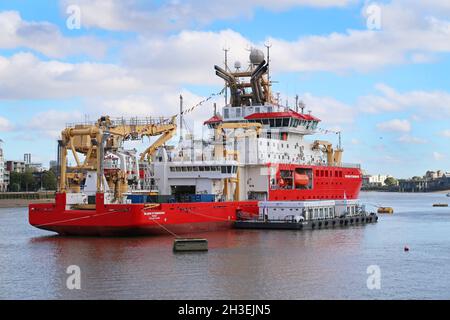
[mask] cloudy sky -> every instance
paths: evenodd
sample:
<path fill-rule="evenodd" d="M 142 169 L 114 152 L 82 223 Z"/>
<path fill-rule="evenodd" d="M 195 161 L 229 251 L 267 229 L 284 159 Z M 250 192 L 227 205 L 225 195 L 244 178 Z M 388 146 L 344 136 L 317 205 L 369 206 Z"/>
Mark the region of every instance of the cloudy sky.
<path fill-rule="evenodd" d="M 178 110 L 178 97 L 181 92 L 187 105 L 192 105 L 222 88 L 223 84 L 214 74 L 213 65 L 223 63 L 223 48 L 230 48 L 229 60 L 247 63 L 249 47 L 264 48 L 264 44 L 271 44 L 271 72 L 275 91 L 292 104 L 294 95 L 298 94 L 312 113 L 322 119 L 321 128 L 343 130 L 344 162 L 359 162 L 368 173 L 386 173 L 401 177 L 421 175 L 428 169 L 450 169 L 450 2 L 446 0 L 397 0 L 376 2 L 352 0 L 278 0 L 216 1 L 194 0 L 189 1 L 91 0 L 34 1 L 12 0 L 0 2 L 0 136 L 7 159 L 22 159 L 25 152 L 31 152 L 35 161 L 48 162 L 56 157 L 56 137 L 66 123 L 98 118 L 102 113 L 117 116 L 141 116 L 172 115 Z M 189 121 L 199 121 L 211 115 L 213 107 L 209 103 L 190 116 Z M 336 136 L 332 135 L 324 138 L 336 141 Z"/>

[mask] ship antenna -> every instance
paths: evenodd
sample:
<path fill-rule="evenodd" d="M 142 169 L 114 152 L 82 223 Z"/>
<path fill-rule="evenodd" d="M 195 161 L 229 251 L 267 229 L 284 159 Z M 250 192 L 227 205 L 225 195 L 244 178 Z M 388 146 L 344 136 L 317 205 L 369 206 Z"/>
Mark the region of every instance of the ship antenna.
<path fill-rule="evenodd" d="M 183 140 L 183 97 L 180 93 L 180 124 L 180 142 L 184 141 Z"/>
<path fill-rule="evenodd" d="M 298 109 L 299 105 L 298 107 L 298 102 L 299 98 L 298 93 L 295 98 L 295 104 L 296 112 L 298 113 L 299 110 Z"/>
<path fill-rule="evenodd" d="M 229 47 L 225 47 L 222 49 L 224 52 L 224 59 L 225 69 L 228 73 L 229 70 L 228 67 L 228 53 L 230 50 L 230 48 Z M 228 103 L 228 90 L 226 87 L 224 95 L 225 102 L 225 105 L 229 104 Z M 225 80 L 225 84 L 227 88 L 227 83 Z"/>
<path fill-rule="evenodd" d="M 341 146 L 342 146 L 341 141 L 341 131 L 336 132 L 338 133 L 338 149 L 342 149 Z"/>

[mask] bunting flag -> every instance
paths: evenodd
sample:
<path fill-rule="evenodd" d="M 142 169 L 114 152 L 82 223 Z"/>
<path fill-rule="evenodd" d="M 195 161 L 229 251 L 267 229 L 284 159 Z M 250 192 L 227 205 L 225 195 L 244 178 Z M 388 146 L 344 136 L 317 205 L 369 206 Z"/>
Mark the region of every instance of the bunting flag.
<path fill-rule="evenodd" d="M 318 128 L 316 129 L 322 133 L 327 134 L 331 133 L 332 134 L 338 134 L 341 132 L 339 131 L 335 131 L 326 129 Z"/>
<path fill-rule="evenodd" d="M 214 97 L 224 94 L 226 87 L 224 87 L 221 91 L 216 93 L 212 93 L 210 96 L 199 102 L 195 105 L 190 107 L 190 108 L 183 110 L 183 112 L 181 114 L 183 115 L 193 112 L 197 107 L 199 107 L 210 100 Z M 176 114 L 175 116 L 179 116 L 180 114 Z"/>

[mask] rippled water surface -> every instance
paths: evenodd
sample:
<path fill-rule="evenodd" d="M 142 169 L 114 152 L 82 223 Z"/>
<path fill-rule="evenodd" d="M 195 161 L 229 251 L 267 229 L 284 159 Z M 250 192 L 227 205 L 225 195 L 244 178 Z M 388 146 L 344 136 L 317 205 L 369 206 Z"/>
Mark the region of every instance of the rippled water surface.
<path fill-rule="evenodd" d="M 373 205 L 393 206 L 395 215 L 383 215 L 377 224 L 333 230 L 295 231 L 258 231 L 232 230 L 194 235 L 208 238 L 210 252 L 177 254 L 172 253 L 173 237 L 91 238 L 61 237 L 28 226 L 27 209 L 0 209 L 0 299 L 259 299 L 435 299 L 450 299 L 450 208 L 432 208 L 433 203 L 450 201 L 444 194 L 361 193 L 363 202 Z M 81 290 L 69 290 L 66 286 L 66 268 L 72 264 L 81 267 Z M 367 267 L 375 264 L 381 269 L 381 290 L 367 289 Z M 405 245 L 411 249 L 404 253 Z"/>

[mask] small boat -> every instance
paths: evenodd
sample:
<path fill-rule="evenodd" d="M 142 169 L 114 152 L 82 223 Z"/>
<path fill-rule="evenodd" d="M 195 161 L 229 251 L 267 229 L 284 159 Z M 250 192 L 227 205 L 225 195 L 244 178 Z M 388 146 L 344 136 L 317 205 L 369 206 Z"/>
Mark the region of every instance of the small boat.
<path fill-rule="evenodd" d="M 450 197 L 450 192 L 445 195 L 448 197 Z"/>
<path fill-rule="evenodd" d="M 391 207 L 379 207 L 377 211 L 377 213 L 382 214 L 393 214 L 394 212 L 393 208 Z"/>
<path fill-rule="evenodd" d="M 446 207 L 450 206 L 446 203 L 437 203 L 433 204 L 433 207 Z"/>

